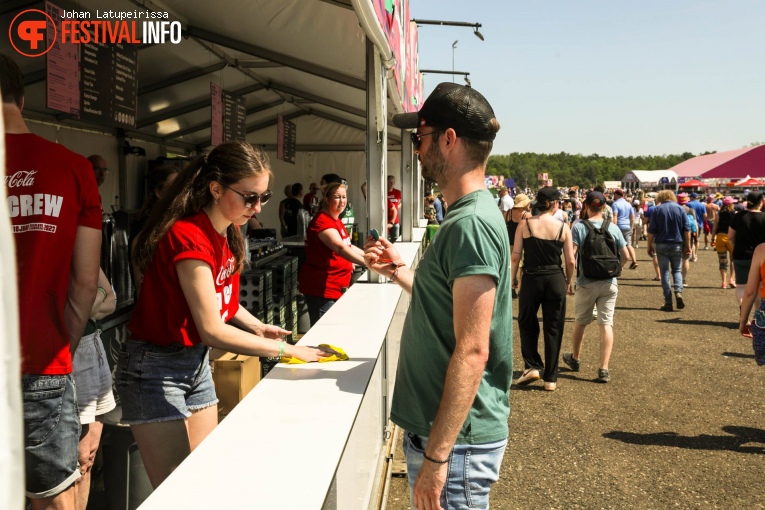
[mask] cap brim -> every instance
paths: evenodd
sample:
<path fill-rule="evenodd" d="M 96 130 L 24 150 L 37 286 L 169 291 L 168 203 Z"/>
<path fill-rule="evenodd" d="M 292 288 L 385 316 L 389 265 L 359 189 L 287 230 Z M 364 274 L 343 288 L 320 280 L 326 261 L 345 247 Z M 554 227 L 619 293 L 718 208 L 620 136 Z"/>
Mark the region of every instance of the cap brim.
<path fill-rule="evenodd" d="M 392 121 L 395 126 L 404 129 L 416 129 L 418 126 L 418 113 L 416 112 L 397 114 L 393 116 Z"/>

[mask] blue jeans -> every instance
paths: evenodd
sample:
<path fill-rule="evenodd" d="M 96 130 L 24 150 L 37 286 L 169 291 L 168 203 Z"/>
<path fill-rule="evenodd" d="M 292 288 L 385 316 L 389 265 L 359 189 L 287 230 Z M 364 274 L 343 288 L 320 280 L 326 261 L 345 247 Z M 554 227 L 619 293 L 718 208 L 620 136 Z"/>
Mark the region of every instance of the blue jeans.
<path fill-rule="evenodd" d="M 74 379 L 72 375 L 22 375 L 23 406 L 25 434 L 25 449 L 26 495 L 31 498 L 42 498 L 53 497 L 66 490 L 81 476 L 78 467 L 78 449 L 81 430 Z"/>
<path fill-rule="evenodd" d="M 683 288 L 683 283 L 681 270 L 683 251 L 683 243 L 656 243 L 655 247 L 660 271 L 665 304 L 672 304 L 672 289 L 670 285 L 670 269 L 673 277 L 675 292 L 682 292 Z"/>
<path fill-rule="evenodd" d="M 162 346 L 142 341 L 128 340 L 123 351 L 119 353 L 115 378 L 122 408 L 122 424 L 139 424 L 186 419 L 190 417 L 192 413 L 216 404 L 218 400 L 216 395 L 209 364 L 208 347 L 202 343 L 192 347 L 184 347 L 180 345 Z"/>
<path fill-rule="evenodd" d="M 456 444 L 449 458 L 447 479 L 440 497 L 440 505 L 444 510 L 476 509 L 488 510 L 490 485 L 498 480 L 500 467 L 507 443 L 506 439 L 497 442 L 474 445 Z M 403 450 L 406 458 L 410 493 L 410 501 L 414 509 L 413 488 L 424 459 L 423 455 L 429 439 L 404 430 Z"/>

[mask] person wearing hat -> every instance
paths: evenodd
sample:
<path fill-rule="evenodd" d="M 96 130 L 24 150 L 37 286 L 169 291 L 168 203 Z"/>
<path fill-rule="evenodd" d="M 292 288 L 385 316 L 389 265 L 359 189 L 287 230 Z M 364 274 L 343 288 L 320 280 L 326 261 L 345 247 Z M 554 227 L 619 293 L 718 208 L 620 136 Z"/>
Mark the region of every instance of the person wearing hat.
<path fill-rule="evenodd" d="M 671 190 L 661 190 L 656 198 L 660 204 L 653 212 L 648 230 L 647 249 L 648 256 L 653 257 L 656 253 L 660 270 L 664 301 L 664 305 L 660 307 L 661 311 L 673 311 L 672 294 L 672 288 L 670 284 L 670 270 L 673 278 L 675 297 L 678 309 L 683 309 L 685 305 L 682 293 L 683 283 L 681 268 L 683 256 L 687 257 L 691 254 L 690 237 L 690 225 L 686 213 L 678 203 L 678 199 Z"/>
<path fill-rule="evenodd" d="M 531 199 L 525 194 L 521 193 L 516 196 L 513 207 L 510 213 L 510 218 L 507 224 L 507 228 L 510 244 L 511 251 L 512 253 L 517 228 L 520 222 L 525 218 L 531 214 Z M 512 295 L 513 299 L 518 298 L 517 291 L 514 287 L 512 290 Z M 519 265 L 522 267 L 522 260 Z"/>
<path fill-rule="evenodd" d="M 606 383 L 610 381 L 609 362 L 614 340 L 613 327 L 613 320 L 618 292 L 617 278 L 598 280 L 587 278 L 580 269 L 576 279 L 575 302 L 575 323 L 572 336 L 572 352 L 563 354 L 562 360 L 573 371 L 578 372 L 580 368 L 580 355 L 586 326 L 593 321 L 593 306 L 597 306 L 597 317 L 600 333 L 600 361 L 597 382 Z M 606 202 L 605 196 L 599 191 L 590 191 L 585 198 L 584 206 L 587 212 L 587 219 L 596 230 L 601 228 L 604 220 L 602 215 Z M 626 242 L 620 229 L 611 222 L 607 222 L 608 231 L 616 242 L 623 264 L 630 258 Z M 588 227 L 582 222 L 578 222 L 571 230 L 575 256 L 582 255 L 578 248 L 583 245 L 588 235 Z"/>
<path fill-rule="evenodd" d="M 731 284 L 731 287 L 737 287 L 736 294 L 740 306 L 743 297 L 744 289 L 748 278 L 753 254 L 756 247 L 765 241 L 765 213 L 760 212 L 764 203 L 762 191 L 751 191 L 746 198 L 746 210 L 735 215 L 728 230 L 728 240 L 733 247 L 732 256 L 735 273 L 735 284 Z"/>
<path fill-rule="evenodd" d="M 616 199 L 611 205 L 617 225 L 621 231 L 626 242 L 630 257 L 631 262 L 630 269 L 636 269 L 638 266 L 634 248 L 632 246 L 632 232 L 635 221 L 635 216 L 634 211 L 631 205 L 625 198 L 625 193 L 623 189 L 618 189 L 613 192 Z"/>
<path fill-rule="evenodd" d="M 692 260 L 697 262 L 697 256 L 699 245 L 699 238 L 703 228 L 707 219 L 707 209 L 705 205 L 698 200 L 698 195 L 695 191 L 689 194 L 689 199 L 687 206 L 694 212 L 696 217 L 697 233 L 693 248 L 693 255 Z"/>
<path fill-rule="evenodd" d="M 736 287 L 735 280 L 734 267 L 732 263 L 733 247 L 729 241 L 728 236 L 729 228 L 735 213 L 733 207 L 733 197 L 724 197 L 722 209 L 717 214 L 717 218 L 713 226 L 712 232 L 713 244 L 718 256 L 720 274 L 722 279 L 721 288 L 725 290 L 728 286 L 727 272 L 730 267 L 730 275 L 731 289 Z"/>
<path fill-rule="evenodd" d="M 499 200 L 499 207 L 507 224 L 510 219 L 510 212 L 513 207 L 514 203 L 513 198 L 510 196 L 508 188 L 505 186 L 501 186 L 498 188 Z"/>
<path fill-rule="evenodd" d="M 513 288 L 519 288 L 518 274 L 519 264 L 523 254 L 524 267 L 519 296 L 518 323 L 521 340 L 521 349 L 524 362 L 524 371 L 515 383 L 524 385 L 543 378 L 545 391 L 557 390 L 557 375 L 560 351 L 565 322 L 566 294 L 573 295 L 572 280 L 575 266 L 573 244 L 569 227 L 553 217 L 559 207 L 560 193 L 556 187 L 542 187 L 537 194 L 537 208 L 541 214 L 532 218 L 526 218 L 518 227 L 515 238 L 512 259 Z M 542 308 L 545 357 L 543 362 L 538 350 L 540 328 L 537 315 L 540 307 Z M 561 263 L 561 255 L 565 258 L 565 273 Z"/>
<path fill-rule="evenodd" d="M 448 213 L 415 271 L 402 264 L 400 254 L 386 238 L 366 239 L 365 260 L 369 269 L 389 278 L 412 296 L 401 339 L 399 362 L 391 409 L 391 420 L 404 429 L 404 445 L 413 508 L 445 508 L 488 507 L 490 484 L 497 479 L 508 436 L 509 392 L 512 381 L 512 304 L 509 273 L 510 255 L 506 223 L 484 181 L 487 161 L 500 126 L 488 101 L 473 88 L 448 82 L 437 85 L 418 112 L 393 115 L 393 124 L 402 129 L 413 129 L 411 136 L 414 151 L 418 156 L 424 178 L 436 182 L 448 203 Z M 480 474 L 470 467 L 475 456 L 481 459 Z M 466 469 L 452 469 L 459 464 Z"/>

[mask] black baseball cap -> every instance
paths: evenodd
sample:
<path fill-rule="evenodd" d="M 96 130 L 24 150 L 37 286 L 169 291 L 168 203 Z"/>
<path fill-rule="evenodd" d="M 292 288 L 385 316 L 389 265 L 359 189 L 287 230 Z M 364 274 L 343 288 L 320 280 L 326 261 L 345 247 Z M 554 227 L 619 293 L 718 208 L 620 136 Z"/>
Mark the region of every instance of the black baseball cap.
<path fill-rule="evenodd" d="M 471 87 L 449 82 L 443 82 L 437 86 L 425 101 L 418 112 L 414 112 L 394 115 L 392 120 L 394 125 L 403 129 L 415 129 L 421 126 L 432 126 L 454 129 L 458 137 L 464 137 L 482 141 L 494 141 L 497 132 L 492 128 L 491 122 L 495 117 L 494 111 L 484 96 Z"/>
<path fill-rule="evenodd" d="M 592 205 L 598 207 L 606 203 L 606 199 L 603 193 L 596 191 L 590 191 L 587 195 L 584 203 L 587 205 Z"/>

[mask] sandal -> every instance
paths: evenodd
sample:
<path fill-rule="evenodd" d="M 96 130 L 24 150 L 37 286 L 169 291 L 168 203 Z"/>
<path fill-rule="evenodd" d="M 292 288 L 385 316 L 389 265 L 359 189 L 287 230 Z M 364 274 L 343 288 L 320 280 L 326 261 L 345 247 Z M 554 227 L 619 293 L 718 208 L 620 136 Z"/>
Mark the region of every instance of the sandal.
<path fill-rule="evenodd" d="M 661 281 L 661 279 L 657 277 L 655 277 L 651 280 L 654 281 Z"/>
<path fill-rule="evenodd" d="M 638 266 L 637 262 L 633 262 L 630 266 L 629 269 L 633 270 L 637 268 Z"/>
<path fill-rule="evenodd" d="M 730 279 L 729 284 L 730 288 L 736 288 L 736 284 L 735 281 L 731 280 Z"/>

